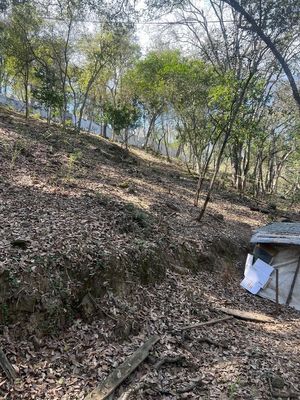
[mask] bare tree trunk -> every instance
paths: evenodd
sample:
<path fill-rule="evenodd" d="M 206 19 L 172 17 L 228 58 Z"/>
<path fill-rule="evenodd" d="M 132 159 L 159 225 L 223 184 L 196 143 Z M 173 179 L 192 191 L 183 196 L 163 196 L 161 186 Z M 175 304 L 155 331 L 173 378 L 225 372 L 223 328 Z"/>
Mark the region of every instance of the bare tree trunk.
<path fill-rule="evenodd" d="M 68 53 L 68 48 L 70 40 L 72 27 L 73 27 L 73 15 L 71 15 L 70 20 L 68 24 L 68 27 L 67 36 L 64 48 L 64 62 L 65 64 L 63 70 L 61 71 L 62 79 L 63 104 L 62 111 L 62 122 L 64 129 L 66 125 L 66 118 L 68 103 L 67 92 L 66 83 L 67 85 L 68 69 L 69 64 Z"/>
<path fill-rule="evenodd" d="M 26 64 L 25 70 L 23 76 L 24 80 L 23 81 L 24 88 L 25 106 L 25 118 L 28 119 L 29 115 L 29 77 L 29 64 Z"/>
<path fill-rule="evenodd" d="M 78 120 L 77 125 L 77 130 L 80 131 L 81 127 L 82 120 L 83 118 L 83 114 L 85 107 L 89 91 L 89 89 L 88 88 L 84 96 L 84 98 L 82 104 L 80 108 Z M 90 89 L 90 87 L 92 85 L 88 85 Z"/>
<path fill-rule="evenodd" d="M 125 142 L 125 149 L 128 150 L 128 145 L 129 131 L 127 127 L 125 130 L 124 136 Z"/>
<path fill-rule="evenodd" d="M 197 218 L 197 221 L 201 221 L 202 218 L 206 210 L 208 204 L 210 200 L 211 196 L 217 176 L 218 175 L 222 160 L 224 151 L 225 151 L 226 145 L 228 141 L 230 135 L 230 131 L 227 131 L 224 138 L 220 151 L 216 160 L 216 165 L 214 173 L 212 178 L 210 184 L 204 203 Z"/>
<path fill-rule="evenodd" d="M 199 175 L 194 202 L 194 206 L 198 206 L 200 194 L 203 184 L 205 178 L 208 171 L 209 165 L 215 148 L 218 141 L 221 136 L 221 132 L 217 137 L 215 141 L 212 146 L 211 150 L 205 162 L 204 167 Z"/>
<path fill-rule="evenodd" d="M 300 112 L 300 94 L 294 78 L 292 73 L 286 61 L 279 50 L 277 48 L 275 44 L 270 37 L 266 35 L 256 22 L 254 18 L 249 14 L 237 0 L 222 0 L 229 5 L 242 15 L 251 25 L 253 29 L 257 34 L 266 44 L 271 51 L 282 67 L 288 79 L 290 86 L 292 90 L 293 96 L 298 106 Z"/>
<path fill-rule="evenodd" d="M 182 151 L 182 147 L 183 145 L 184 144 L 180 143 L 177 149 L 175 156 L 176 158 L 180 158 L 179 157 Z"/>
<path fill-rule="evenodd" d="M 167 121 L 165 126 L 164 120 L 162 117 L 162 121 L 163 137 L 163 141 L 165 148 L 167 158 L 168 162 L 172 163 L 171 162 L 170 155 L 169 156 L 168 141 L 169 126 Z"/>
<path fill-rule="evenodd" d="M 246 149 L 243 161 L 243 165 L 242 172 L 243 170 L 242 181 L 242 187 L 241 189 L 243 194 L 245 190 L 247 183 L 247 179 L 250 168 L 251 147 L 251 138 L 249 138 L 247 145 L 247 149 Z"/>
<path fill-rule="evenodd" d="M 103 128 L 102 132 L 102 136 L 105 138 L 107 138 L 107 123 L 104 123 L 102 128 Z"/>
<path fill-rule="evenodd" d="M 171 163 L 171 159 L 169 153 L 168 145 L 167 136 L 169 135 L 165 134 L 167 135 L 164 135 L 164 144 L 166 152 L 167 159 L 169 163 Z"/>
<path fill-rule="evenodd" d="M 27 80 L 25 84 L 24 83 L 25 97 L 25 118 L 28 119 L 29 115 L 29 100 L 28 89 L 28 85 Z"/>
<path fill-rule="evenodd" d="M 241 106 L 243 101 L 248 87 L 254 75 L 256 70 L 256 66 L 250 73 L 241 91 L 235 99 L 232 104 L 231 109 L 231 114 L 224 130 L 225 134 L 223 142 L 220 150 L 218 155 L 216 159 L 216 163 L 214 173 L 212 178 L 210 184 L 204 203 L 196 220 L 200 222 L 205 212 L 211 196 L 217 176 L 218 175 L 224 152 L 232 131 L 233 125 L 236 119 Z"/>
<path fill-rule="evenodd" d="M 153 114 L 150 120 L 148 130 L 146 135 L 146 139 L 144 145 L 145 148 L 147 148 L 149 140 L 153 130 L 157 116 L 157 114 Z"/>
<path fill-rule="evenodd" d="M 52 109 L 50 105 L 48 108 L 47 117 L 47 125 L 50 126 L 52 113 Z"/>

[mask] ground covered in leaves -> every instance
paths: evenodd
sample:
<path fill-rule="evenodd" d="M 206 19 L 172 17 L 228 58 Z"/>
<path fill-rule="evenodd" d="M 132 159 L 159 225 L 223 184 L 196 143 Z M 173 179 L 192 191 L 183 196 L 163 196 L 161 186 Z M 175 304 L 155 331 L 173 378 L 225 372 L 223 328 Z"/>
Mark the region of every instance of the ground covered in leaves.
<path fill-rule="evenodd" d="M 0 109 L 0 221 L 0 297 L 1 345 L 18 372 L 18 380 L 11 386 L 3 374 L 0 384 L 1 396 L 8 399 L 82 399 L 100 381 L 152 334 L 159 334 L 161 338 L 148 359 L 123 385 L 114 395 L 117 400 L 129 386 L 135 390 L 126 398 L 149 399 L 269 399 L 273 389 L 292 395 L 299 390 L 299 314 L 284 309 L 276 324 L 262 324 L 232 320 L 211 327 L 190 330 L 184 334 L 175 331 L 178 327 L 222 316 L 214 307 L 218 305 L 229 305 L 235 308 L 273 312 L 273 304 L 245 293 L 238 286 L 252 228 L 267 223 L 270 216 L 249 210 L 254 201 L 241 198 L 219 185 L 202 223 L 195 222 L 198 211 L 192 204 L 196 181 L 181 165 L 136 149 L 127 150 L 104 139 L 83 133 L 75 134 L 36 120 L 27 121 L 18 114 Z M 178 357 L 171 362 L 156 366 L 163 357 Z"/>
<path fill-rule="evenodd" d="M 261 311 L 270 314 L 274 313 L 274 304 L 246 293 L 239 288 L 239 280 L 232 279 L 224 284 L 215 273 L 203 272 L 193 277 L 169 272 L 166 281 L 151 288 L 138 287 L 135 292 L 122 299 L 110 293 L 101 302 L 105 312 L 110 316 L 89 324 L 78 318 L 66 332 L 54 337 L 44 337 L 37 342 L 32 339 L 18 340 L 10 339 L 10 331 L 1 339 L 2 345 L 18 371 L 19 378 L 13 387 L 3 379 L 0 386 L 4 399 L 81 399 L 148 338 L 154 334 L 159 334 L 161 338 L 159 343 L 155 345 L 148 360 L 141 365 L 120 387 L 113 398 L 121 399 L 122 394 L 132 388 L 137 388 L 129 399 L 272 399 L 269 381 L 276 382 L 274 389 L 283 393 L 300 393 L 300 322 L 299 313 L 284 308 L 275 323 L 255 323 L 234 319 L 208 327 L 193 329 L 183 332 L 177 331 L 180 327 L 222 316 L 215 308 L 224 305 L 252 311 Z M 178 357 L 178 361 L 157 366 L 157 362 L 165 357 Z"/>

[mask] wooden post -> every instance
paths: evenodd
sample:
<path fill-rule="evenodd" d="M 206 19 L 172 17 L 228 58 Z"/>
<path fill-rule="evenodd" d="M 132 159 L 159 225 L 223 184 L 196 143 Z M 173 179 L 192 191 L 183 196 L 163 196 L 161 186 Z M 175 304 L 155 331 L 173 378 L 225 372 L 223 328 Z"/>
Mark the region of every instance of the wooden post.
<path fill-rule="evenodd" d="M 279 313 L 279 271 L 277 267 L 275 271 L 276 273 L 276 315 L 280 314 Z"/>

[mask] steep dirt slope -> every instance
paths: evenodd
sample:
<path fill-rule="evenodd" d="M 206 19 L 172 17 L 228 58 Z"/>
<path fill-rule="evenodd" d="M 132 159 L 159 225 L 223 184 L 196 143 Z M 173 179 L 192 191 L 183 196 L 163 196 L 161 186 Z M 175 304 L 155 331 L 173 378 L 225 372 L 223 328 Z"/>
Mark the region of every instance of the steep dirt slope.
<path fill-rule="evenodd" d="M 2 300 L 5 305 L 2 310 L 2 321 L 8 322 L 20 319 L 19 312 L 31 314 L 28 328 L 49 331 L 51 327 L 40 323 L 50 315 L 54 326 L 64 324 L 66 318 L 73 317 L 74 311 L 88 291 L 98 298 L 110 287 L 120 292 L 128 289 L 131 281 L 146 283 L 163 279 L 166 268 L 174 266 L 195 269 L 213 269 L 223 265 L 223 272 L 231 268 L 238 257 L 245 253 L 251 228 L 265 221 L 259 214 L 254 216 L 234 198 L 226 200 L 227 193 L 216 194 L 205 218 L 201 224 L 194 222 L 198 211 L 191 205 L 195 182 L 182 168 L 135 149 L 128 152 L 119 146 L 94 136 L 85 134 L 76 135 L 34 120 L 26 121 L 20 115 L 2 110 L 0 116 L 1 158 L 1 238 Z M 218 216 L 221 211 L 224 220 Z"/>
<path fill-rule="evenodd" d="M 195 181 L 182 167 L 136 149 L 127 152 L 120 146 L 92 135 L 63 132 L 56 126 L 47 127 L 43 122 L 34 120 L 25 121 L 21 115 L 0 109 L 0 160 L 1 166 L 0 189 L 0 257 L 1 345 L 18 371 L 19 378 L 14 385 L 9 384 L 4 375 L 0 381 L 0 393 L 6 399 L 80 399 L 150 335 L 157 332 L 162 337 L 152 354 L 157 359 L 175 354 L 183 357 L 181 362 L 155 369 L 151 358 L 132 375 L 116 393 L 116 400 L 129 385 L 142 383 L 132 399 L 270 399 L 269 379 L 279 377 L 285 391 L 299 391 L 299 314 L 284 308 L 277 324 L 244 323 L 234 320 L 210 328 L 192 331 L 185 335 L 173 332 L 173 328 L 222 316 L 214 307 L 221 305 L 273 313 L 273 303 L 249 295 L 239 288 L 240 268 L 246 255 L 251 229 L 268 222 L 266 214 L 254 213 L 232 193 L 220 190 L 214 196 L 204 220 L 200 223 L 194 222 L 197 211 L 192 204 Z M 203 337 L 212 339 L 216 345 L 203 342 Z"/>

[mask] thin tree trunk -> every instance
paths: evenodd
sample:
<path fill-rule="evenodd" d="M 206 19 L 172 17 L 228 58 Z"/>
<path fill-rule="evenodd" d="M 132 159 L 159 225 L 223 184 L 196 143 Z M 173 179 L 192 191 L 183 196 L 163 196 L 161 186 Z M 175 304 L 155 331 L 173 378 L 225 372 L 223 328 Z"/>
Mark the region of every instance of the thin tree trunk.
<path fill-rule="evenodd" d="M 225 136 L 220 150 L 216 161 L 214 173 L 212 178 L 210 184 L 204 203 L 200 212 L 196 220 L 200 222 L 206 210 L 208 204 L 214 187 L 215 181 L 219 172 L 220 167 L 222 160 L 223 154 L 225 150 L 228 141 L 231 134 L 232 128 L 235 121 L 244 98 L 248 87 L 254 75 L 256 68 L 256 66 L 251 72 L 248 77 L 242 90 L 238 97 L 233 102 L 231 108 L 231 115 L 227 124 L 225 131 Z"/>
<path fill-rule="evenodd" d="M 157 114 L 155 114 L 151 117 L 148 129 L 146 136 L 145 144 L 144 145 L 145 149 L 147 148 L 150 137 L 152 133 L 153 128 L 156 120 Z"/>
<path fill-rule="evenodd" d="M 70 40 L 72 27 L 73 25 L 73 15 L 71 15 L 70 20 L 68 24 L 68 27 L 67 36 L 64 48 L 64 60 L 65 64 L 64 68 L 62 72 L 62 83 L 63 99 L 62 118 L 62 122 L 64 129 L 66 125 L 66 118 L 68 103 L 66 84 L 67 84 L 68 70 L 69 63 L 68 56 L 68 48 Z"/>
<path fill-rule="evenodd" d="M 48 107 L 47 118 L 47 125 L 50 126 L 51 121 L 51 117 L 52 111 L 51 106 Z"/>
<path fill-rule="evenodd" d="M 214 173 L 212 178 L 210 184 L 204 203 L 197 218 L 197 221 L 201 221 L 202 218 L 206 210 L 208 204 L 210 200 L 211 196 L 217 176 L 218 175 L 222 160 L 224 151 L 230 135 L 230 131 L 227 131 L 225 135 L 220 151 L 216 160 L 216 165 Z"/>
<path fill-rule="evenodd" d="M 176 158 L 180 158 L 179 157 L 182 151 L 182 145 L 184 144 L 180 143 L 177 149 L 175 156 Z"/>
<path fill-rule="evenodd" d="M 167 138 L 166 140 L 167 135 L 168 134 L 164 135 L 164 144 L 166 152 L 167 159 L 169 163 L 171 163 L 171 159 L 169 154 L 168 143 Z"/>
<path fill-rule="evenodd" d="M 300 94 L 296 83 L 292 73 L 287 63 L 275 44 L 270 37 L 266 35 L 256 22 L 254 18 L 249 14 L 237 0 L 222 0 L 228 4 L 243 16 L 251 25 L 253 29 L 257 34 L 266 44 L 271 51 L 282 67 L 288 79 L 290 86 L 292 90 L 293 96 L 298 106 L 300 112 Z"/>
<path fill-rule="evenodd" d="M 208 157 L 205 162 L 204 168 L 202 170 L 201 174 L 199 174 L 194 202 L 194 206 L 196 207 L 198 206 L 200 194 L 203 184 L 205 178 L 208 170 L 211 159 L 214 152 L 215 147 L 221 135 L 221 133 L 220 133 L 217 138 L 213 145 Z"/>
<path fill-rule="evenodd" d="M 127 127 L 125 130 L 124 136 L 125 142 L 125 149 L 128 150 L 128 143 L 129 131 Z"/>
<path fill-rule="evenodd" d="M 107 123 L 104 123 L 103 125 L 102 136 L 105 138 L 107 138 Z"/>
<path fill-rule="evenodd" d="M 28 75 L 26 71 L 24 86 L 25 94 L 25 118 L 28 119 L 29 115 L 29 101 L 28 84 Z"/>
<path fill-rule="evenodd" d="M 91 88 L 100 72 L 104 65 L 104 63 L 98 63 L 95 66 L 93 73 L 88 82 L 84 95 L 81 107 L 80 108 L 78 122 L 78 129 L 80 130 L 81 123 L 83 116 L 84 111 L 86 104 Z"/>

